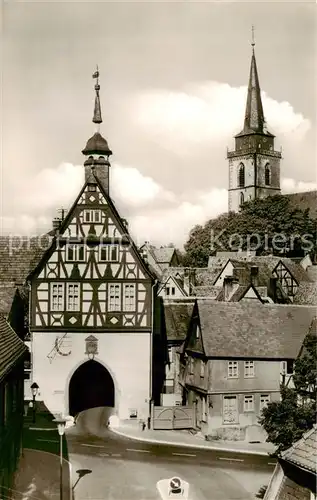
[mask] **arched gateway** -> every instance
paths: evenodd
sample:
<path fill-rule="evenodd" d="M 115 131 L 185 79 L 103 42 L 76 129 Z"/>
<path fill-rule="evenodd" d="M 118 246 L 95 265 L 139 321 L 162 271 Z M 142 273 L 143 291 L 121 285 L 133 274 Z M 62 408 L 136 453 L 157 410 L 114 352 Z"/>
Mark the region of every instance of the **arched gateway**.
<path fill-rule="evenodd" d="M 115 392 L 113 379 L 107 369 L 99 363 L 93 360 L 89 360 L 81 365 L 74 373 L 70 381 L 69 388 L 69 414 L 74 416 L 80 412 L 90 408 L 99 407 L 114 407 L 115 401 Z"/>

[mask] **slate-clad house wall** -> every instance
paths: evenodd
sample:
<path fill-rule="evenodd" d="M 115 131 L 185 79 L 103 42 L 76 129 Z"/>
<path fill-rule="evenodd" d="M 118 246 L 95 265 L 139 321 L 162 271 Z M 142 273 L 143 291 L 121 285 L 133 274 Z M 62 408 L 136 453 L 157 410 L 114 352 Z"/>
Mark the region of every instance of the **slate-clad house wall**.
<path fill-rule="evenodd" d="M 293 363 L 299 353 L 304 339 L 314 321 L 316 311 L 314 307 L 294 306 L 254 303 L 223 303 L 210 300 L 197 300 L 194 309 L 187 337 L 183 346 L 181 358 L 183 364 L 182 379 L 188 405 L 197 405 L 197 426 L 206 434 L 231 439 L 265 440 L 265 434 L 258 424 L 258 419 L 264 406 L 269 402 L 280 399 L 279 392 L 284 370 L 287 378 L 292 370 Z"/>
<path fill-rule="evenodd" d="M 23 368 L 25 356 L 27 350 L 25 346 L 14 331 L 10 326 L 2 314 L 0 314 L 0 451 L 0 498 L 7 498 L 8 493 L 13 483 L 14 474 L 19 460 L 22 441 L 23 417 L 23 395 L 24 389 Z"/>

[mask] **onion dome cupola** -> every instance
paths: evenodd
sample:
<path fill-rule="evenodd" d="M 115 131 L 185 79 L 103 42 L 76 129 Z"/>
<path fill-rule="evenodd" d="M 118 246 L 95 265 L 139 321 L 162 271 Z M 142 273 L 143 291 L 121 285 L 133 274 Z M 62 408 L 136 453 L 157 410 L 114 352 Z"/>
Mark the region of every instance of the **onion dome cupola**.
<path fill-rule="evenodd" d="M 96 131 L 92 137 L 88 139 L 86 146 L 82 151 L 83 154 L 88 157 L 84 164 L 86 181 L 91 181 L 95 175 L 103 185 L 104 189 L 109 193 L 109 169 L 110 165 L 109 158 L 112 154 L 107 141 L 100 133 L 100 125 L 102 121 L 100 98 L 99 72 L 98 67 L 92 77 L 97 80 L 95 86 L 95 100 L 93 117 L 92 121 L 96 124 Z"/>

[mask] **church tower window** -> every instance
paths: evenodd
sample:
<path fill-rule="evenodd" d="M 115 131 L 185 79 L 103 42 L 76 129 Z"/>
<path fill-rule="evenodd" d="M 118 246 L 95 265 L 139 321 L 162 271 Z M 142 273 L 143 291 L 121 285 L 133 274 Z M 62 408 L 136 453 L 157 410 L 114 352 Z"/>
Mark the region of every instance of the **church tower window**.
<path fill-rule="evenodd" d="M 240 163 L 239 167 L 238 168 L 238 187 L 244 187 L 245 185 L 245 168 L 243 163 Z"/>
<path fill-rule="evenodd" d="M 271 182 L 271 174 L 270 165 L 268 164 L 266 164 L 265 169 L 265 184 L 266 186 L 270 186 Z"/>

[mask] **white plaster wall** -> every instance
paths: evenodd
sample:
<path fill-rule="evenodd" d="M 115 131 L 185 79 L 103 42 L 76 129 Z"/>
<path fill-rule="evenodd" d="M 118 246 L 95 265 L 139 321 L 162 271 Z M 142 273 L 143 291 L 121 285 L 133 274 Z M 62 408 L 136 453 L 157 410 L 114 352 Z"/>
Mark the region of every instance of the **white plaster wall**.
<path fill-rule="evenodd" d="M 150 345 L 151 333 L 116 332 L 112 333 L 93 334 L 98 340 L 98 354 L 94 359 L 102 364 L 109 372 L 113 378 L 115 389 L 115 412 L 120 419 L 129 419 L 129 409 L 135 408 L 138 412 L 138 417 L 147 418 L 149 410 L 150 386 Z M 47 332 L 35 332 L 32 341 L 33 377 L 40 387 L 42 399 L 51 412 L 68 414 L 68 390 L 70 379 L 77 368 L 89 359 L 85 352 L 85 340 L 89 334 L 85 333 L 69 333 L 68 350 L 71 349 L 71 354 L 67 356 L 62 356 L 58 354 L 50 361 L 47 356 L 53 348 L 57 333 Z M 64 334 L 59 333 L 59 338 Z"/>

